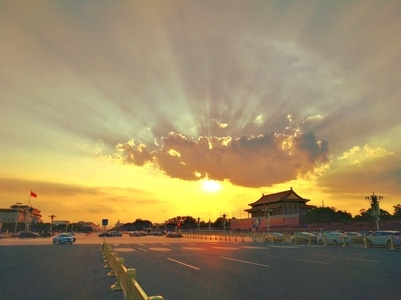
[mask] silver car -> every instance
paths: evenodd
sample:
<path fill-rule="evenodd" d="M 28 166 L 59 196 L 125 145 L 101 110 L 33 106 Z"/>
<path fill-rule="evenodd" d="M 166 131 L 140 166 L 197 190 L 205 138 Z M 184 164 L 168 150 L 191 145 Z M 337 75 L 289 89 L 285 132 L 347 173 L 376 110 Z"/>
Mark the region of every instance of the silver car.
<path fill-rule="evenodd" d="M 366 237 L 366 239 L 367 247 L 378 246 L 385 246 L 390 248 L 392 246 L 391 243 L 391 237 L 393 240 L 393 245 L 394 247 L 399 246 L 401 246 L 401 232 L 399 231 L 376 231 L 371 233 Z"/>
<path fill-rule="evenodd" d="M 53 238 L 53 244 L 73 244 L 74 240 L 71 234 L 67 233 L 61 233 Z"/>
<path fill-rule="evenodd" d="M 348 236 L 340 232 L 334 232 L 336 231 L 330 232 L 331 231 L 327 231 L 322 234 L 318 236 L 317 243 L 320 244 L 330 244 L 334 245 L 345 244 L 350 244 L 351 242 L 351 238 Z"/>

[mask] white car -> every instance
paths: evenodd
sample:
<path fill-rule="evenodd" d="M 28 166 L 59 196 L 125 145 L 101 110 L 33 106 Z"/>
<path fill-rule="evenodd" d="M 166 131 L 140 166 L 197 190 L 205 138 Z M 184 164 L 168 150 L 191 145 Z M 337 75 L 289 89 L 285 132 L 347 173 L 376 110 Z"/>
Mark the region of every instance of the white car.
<path fill-rule="evenodd" d="M 391 246 L 391 236 L 393 240 L 393 246 L 401 246 L 401 232 L 399 231 L 375 231 L 370 234 L 366 237 L 367 241 L 367 247 L 378 246 L 385 246 L 390 248 Z"/>
<path fill-rule="evenodd" d="M 333 232 L 327 231 L 322 234 L 318 236 L 317 243 L 322 245 L 323 243 L 324 245 L 326 240 L 326 244 L 338 245 L 345 244 L 350 244 L 351 242 L 351 238 L 348 236 L 340 232 Z"/>
<path fill-rule="evenodd" d="M 71 234 L 67 233 L 61 233 L 53 238 L 53 244 L 73 244 L 74 240 L 74 239 Z"/>

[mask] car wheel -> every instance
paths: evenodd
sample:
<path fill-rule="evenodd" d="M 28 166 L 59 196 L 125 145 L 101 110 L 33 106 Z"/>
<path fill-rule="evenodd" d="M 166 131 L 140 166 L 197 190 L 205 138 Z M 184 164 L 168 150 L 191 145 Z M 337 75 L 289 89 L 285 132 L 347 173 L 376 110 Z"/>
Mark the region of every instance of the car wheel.
<path fill-rule="evenodd" d="M 391 242 L 389 239 L 386 244 L 387 247 L 390 248 L 391 248 Z"/>
<path fill-rule="evenodd" d="M 319 245 L 323 245 L 323 241 L 320 239 L 318 240 L 317 241 L 318 246 Z"/>
<path fill-rule="evenodd" d="M 372 242 L 368 240 L 367 243 L 367 248 L 372 248 Z"/>
<path fill-rule="evenodd" d="M 333 240 L 332 243 L 334 246 L 337 246 L 338 242 L 335 240 Z"/>

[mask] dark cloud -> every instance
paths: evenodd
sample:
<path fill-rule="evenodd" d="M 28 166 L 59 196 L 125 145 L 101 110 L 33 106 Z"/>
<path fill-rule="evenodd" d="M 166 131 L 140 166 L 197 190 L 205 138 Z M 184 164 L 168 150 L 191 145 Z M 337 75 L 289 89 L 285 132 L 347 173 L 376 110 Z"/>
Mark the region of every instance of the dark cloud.
<path fill-rule="evenodd" d="M 267 186 L 285 181 L 296 179 L 297 175 L 312 172 L 316 166 L 327 161 L 328 150 L 327 143 L 323 141 L 317 141 L 314 133 L 302 134 L 268 134 L 255 137 L 233 139 L 225 137 L 201 137 L 196 140 L 189 139 L 180 134 L 172 133 L 167 137 L 162 139 L 163 143 L 162 148 L 148 153 L 144 145 L 122 144 L 118 146 L 119 154 L 126 163 L 131 163 L 141 166 L 147 163 L 151 163 L 171 177 L 187 180 L 195 180 L 205 177 L 218 180 L 228 180 L 234 184 L 249 187 L 256 187 Z"/>

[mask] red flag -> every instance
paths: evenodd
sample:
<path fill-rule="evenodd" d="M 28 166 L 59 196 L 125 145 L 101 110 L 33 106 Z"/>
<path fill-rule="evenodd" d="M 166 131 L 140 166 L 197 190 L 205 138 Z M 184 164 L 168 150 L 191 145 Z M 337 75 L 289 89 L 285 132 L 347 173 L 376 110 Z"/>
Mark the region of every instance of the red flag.
<path fill-rule="evenodd" d="M 30 196 L 35 197 L 36 199 L 37 195 L 37 194 L 31 191 L 30 194 Z"/>

